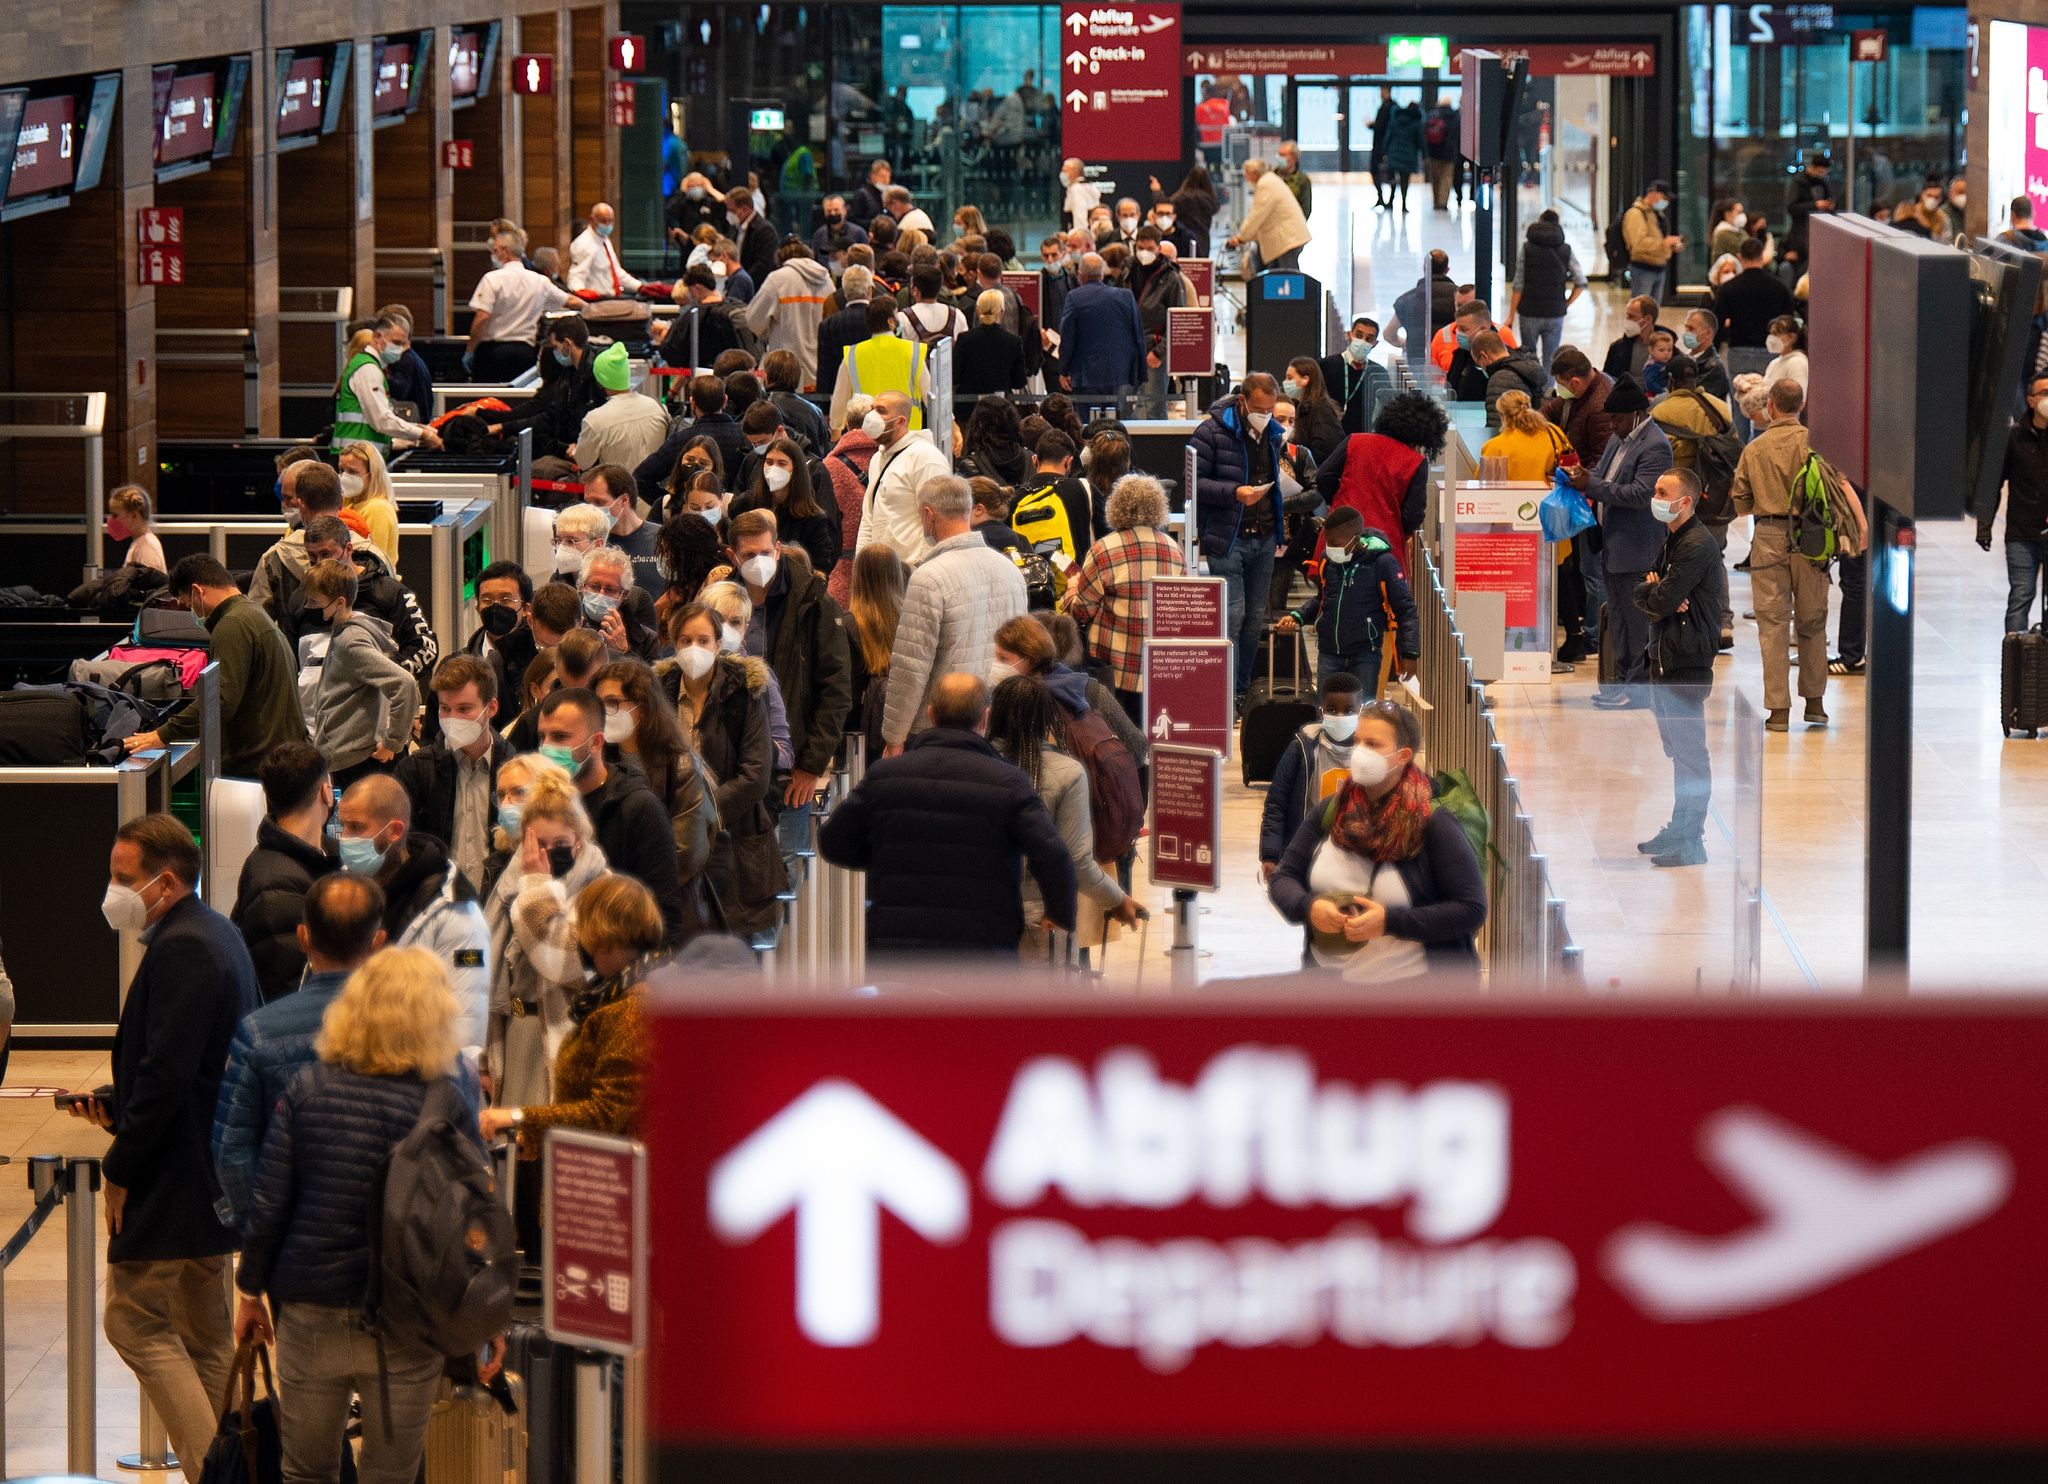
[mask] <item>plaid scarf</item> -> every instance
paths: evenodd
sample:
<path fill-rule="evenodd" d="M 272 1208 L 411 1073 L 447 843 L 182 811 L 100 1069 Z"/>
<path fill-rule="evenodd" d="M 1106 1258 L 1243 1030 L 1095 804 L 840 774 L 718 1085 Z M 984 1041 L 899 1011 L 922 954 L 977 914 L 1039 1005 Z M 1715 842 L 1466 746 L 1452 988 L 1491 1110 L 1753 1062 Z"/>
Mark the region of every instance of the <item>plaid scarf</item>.
<path fill-rule="evenodd" d="M 1339 792 L 1330 833 L 1330 839 L 1342 849 L 1367 859 L 1384 862 L 1408 860 L 1421 852 L 1425 828 L 1433 809 L 1431 783 L 1421 770 L 1410 763 L 1396 785 L 1376 804 L 1363 786 L 1347 781 Z"/>

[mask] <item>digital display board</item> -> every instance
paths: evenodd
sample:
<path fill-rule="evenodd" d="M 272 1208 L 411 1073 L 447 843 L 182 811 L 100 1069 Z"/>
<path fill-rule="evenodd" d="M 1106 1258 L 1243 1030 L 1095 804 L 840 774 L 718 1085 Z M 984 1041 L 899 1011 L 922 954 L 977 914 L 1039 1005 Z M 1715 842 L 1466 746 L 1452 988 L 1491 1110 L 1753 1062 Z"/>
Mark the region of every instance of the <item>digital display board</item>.
<path fill-rule="evenodd" d="M 411 102 L 413 82 L 413 48 L 410 42 L 386 42 L 379 45 L 373 82 L 372 111 L 377 118 L 401 116 L 407 112 Z"/>
<path fill-rule="evenodd" d="M 75 180 L 78 141 L 75 135 L 76 98 L 69 94 L 28 101 L 21 114 L 7 196 L 8 200 L 70 190 Z"/>
<path fill-rule="evenodd" d="M 166 91 L 158 122 L 156 164 L 163 166 L 208 156 L 213 149 L 216 120 L 216 79 L 211 71 L 173 76 Z"/>
<path fill-rule="evenodd" d="M 321 130 L 325 115 L 328 57 L 323 55 L 301 57 L 294 55 L 283 69 L 283 78 L 278 93 L 277 136 L 281 140 L 317 134 Z"/>
<path fill-rule="evenodd" d="M 477 96 L 486 38 L 481 27 L 457 27 L 452 30 L 449 51 L 449 87 L 451 102 L 471 101 Z"/>
<path fill-rule="evenodd" d="M 2048 217 L 2048 28 L 2003 21 L 1990 21 L 1985 69 L 1988 95 L 1987 164 L 1989 182 L 1988 221 L 1993 234 L 2009 226 L 2009 203 L 2023 195 L 2032 200 L 2037 224 Z"/>

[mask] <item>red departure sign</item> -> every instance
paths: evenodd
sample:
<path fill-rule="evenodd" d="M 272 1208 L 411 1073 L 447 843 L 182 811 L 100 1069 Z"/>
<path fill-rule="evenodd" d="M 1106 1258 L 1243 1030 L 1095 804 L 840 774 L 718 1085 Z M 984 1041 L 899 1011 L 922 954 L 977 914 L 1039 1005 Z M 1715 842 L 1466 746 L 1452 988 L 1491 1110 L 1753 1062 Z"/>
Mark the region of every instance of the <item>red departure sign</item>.
<path fill-rule="evenodd" d="M 1222 888 L 1222 757 L 1212 749 L 1153 744 L 1149 754 L 1151 799 L 1148 820 L 1149 868 L 1153 885 L 1211 892 Z"/>
<path fill-rule="evenodd" d="M 564 1129 L 549 1129 L 544 1147 L 543 1180 L 545 1248 L 544 1315 L 546 1332 L 557 1341 L 626 1355 L 645 1347 L 648 1285 L 647 1185 L 645 1151 L 636 1141 Z"/>
<path fill-rule="evenodd" d="M 1383 44 L 1341 44 L 1287 43 L 1261 44 L 1230 43 L 1188 47 L 1184 55 L 1185 75 L 1228 73 L 1258 75 L 1334 74 L 1339 75 L 1382 74 L 1388 70 L 1388 48 Z"/>
<path fill-rule="evenodd" d="M 552 77 L 553 59 L 551 55 L 537 54 L 523 54 L 514 56 L 512 66 L 512 84 L 514 93 L 530 96 L 552 95 Z"/>
<path fill-rule="evenodd" d="M 1229 640 L 1174 641 L 1147 641 L 1144 646 L 1143 709 L 1148 740 L 1213 749 L 1230 758 L 1233 738 L 1232 646 Z"/>
<path fill-rule="evenodd" d="M 1657 72 L 1657 43 L 1645 40 L 1603 45 L 1541 44 L 1472 44 L 1472 48 L 1496 53 L 1503 61 L 1526 60 L 1531 76 L 1654 76 Z M 1460 56 L 1466 47 L 1452 47 L 1446 75 L 1455 78 L 1460 75 Z"/>
<path fill-rule="evenodd" d="M 1063 152 L 1089 160 L 1173 159 L 1181 153 L 1181 5 L 1133 3 L 1126 5 L 1062 5 L 1060 44 L 1063 50 L 1059 87 Z"/>
<path fill-rule="evenodd" d="M 656 993 L 648 1127 L 662 1320 L 674 1343 L 651 1381 L 659 1444 L 1180 1444 L 1532 1446 L 2032 1444 L 2048 1441 L 2048 1285 L 2039 1280 L 2040 1231 L 2048 1228 L 2048 1128 L 2038 1114 L 2038 1068 L 2048 1061 L 2048 1012 L 1990 1004 L 1572 1007 L 1508 1002 L 1470 1008 L 1287 999 L 1278 980 L 1253 999 L 1214 985 L 1202 1005 L 992 1005 L 946 979 L 933 995 L 727 1004 Z"/>
<path fill-rule="evenodd" d="M 1147 612 L 1147 637 L 1156 640 L 1222 640 L 1225 636 L 1226 610 L 1226 584 L 1222 578 L 1193 576 L 1155 577 L 1149 581 Z"/>

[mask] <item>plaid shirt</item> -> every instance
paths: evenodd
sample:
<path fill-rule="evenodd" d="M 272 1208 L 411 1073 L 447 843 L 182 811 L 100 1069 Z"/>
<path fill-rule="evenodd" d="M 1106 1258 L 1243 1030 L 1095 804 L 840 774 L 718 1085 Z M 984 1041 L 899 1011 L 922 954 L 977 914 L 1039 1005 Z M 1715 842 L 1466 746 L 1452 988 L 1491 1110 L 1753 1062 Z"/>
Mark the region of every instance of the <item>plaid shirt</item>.
<path fill-rule="evenodd" d="M 1143 645 L 1147 628 L 1149 580 L 1157 576 L 1185 576 L 1187 571 L 1180 545 L 1163 530 L 1143 527 L 1107 534 L 1087 551 L 1067 600 L 1067 609 L 1076 622 L 1089 625 L 1091 653 L 1111 667 L 1115 689 L 1134 691 L 1142 688 Z"/>

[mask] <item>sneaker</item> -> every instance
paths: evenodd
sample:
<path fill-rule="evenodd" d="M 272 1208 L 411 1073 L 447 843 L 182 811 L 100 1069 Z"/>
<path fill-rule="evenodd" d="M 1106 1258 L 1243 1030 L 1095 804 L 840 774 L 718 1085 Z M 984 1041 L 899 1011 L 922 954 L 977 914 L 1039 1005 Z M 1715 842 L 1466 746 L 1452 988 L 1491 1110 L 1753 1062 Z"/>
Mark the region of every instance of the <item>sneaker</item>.
<path fill-rule="evenodd" d="M 1561 660 L 1552 660 L 1551 675 L 1562 675 L 1575 673 L 1576 664 Z"/>
<path fill-rule="evenodd" d="M 1640 854 L 1655 856 L 1669 850 L 1677 841 L 1675 824 L 1668 823 L 1649 839 L 1641 842 L 1636 846 Z"/>
<path fill-rule="evenodd" d="M 1785 733 L 1789 731 L 1789 708 L 1772 710 L 1768 712 L 1764 725 L 1766 732 Z"/>
<path fill-rule="evenodd" d="M 1702 840 L 1697 836 L 1673 842 L 1666 850 L 1651 857 L 1651 865 L 1662 868 L 1704 865 L 1708 859 Z"/>
<path fill-rule="evenodd" d="M 1825 726 L 1829 720 L 1822 701 L 1818 699 L 1808 700 L 1804 710 L 1804 719 L 1807 723 L 1821 726 Z"/>
<path fill-rule="evenodd" d="M 1599 691 L 1592 699 L 1592 704 L 1600 709 L 1612 711 L 1648 709 L 1648 703 L 1640 697 L 1623 690 Z"/>
<path fill-rule="evenodd" d="M 1589 651 L 1581 641 L 1574 639 L 1568 641 L 1560 647 L 1555 656 L 1558 662 L 1571 665 L 1589 658 Z"/>
<path fill-rule="evenodd" d="M 1867 667 L 1867 662 L 1860 660 L 1852 662 L 1836 655 L 1829 660 L 1829 673 L 1833 676 L 1859 676 L 1865 674 Z"/>

